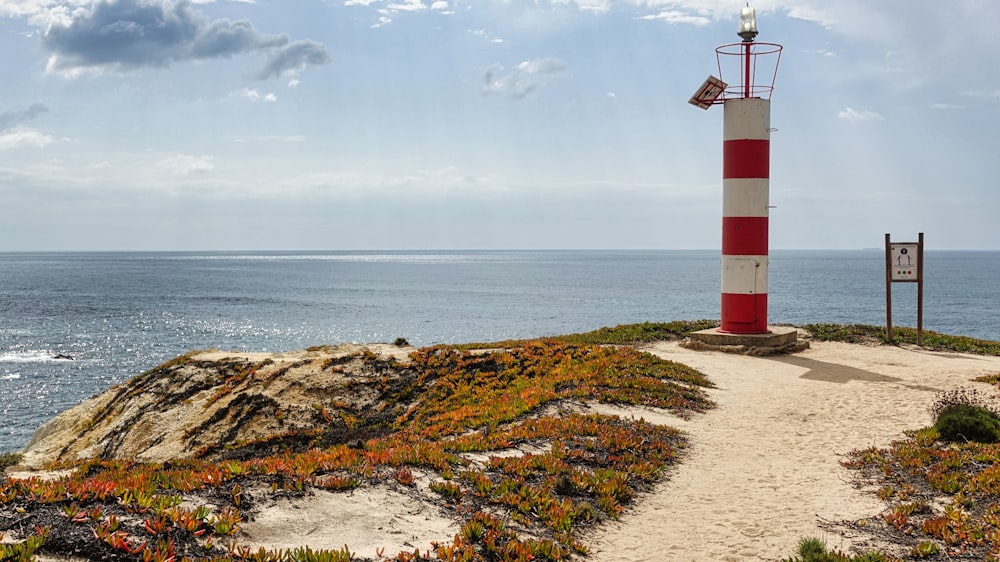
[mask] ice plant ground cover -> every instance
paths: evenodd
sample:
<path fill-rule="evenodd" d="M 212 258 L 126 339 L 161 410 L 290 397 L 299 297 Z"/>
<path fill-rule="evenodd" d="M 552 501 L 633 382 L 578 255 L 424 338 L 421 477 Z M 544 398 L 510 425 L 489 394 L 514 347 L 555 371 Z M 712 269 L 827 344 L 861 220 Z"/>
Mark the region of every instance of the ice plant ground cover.
<path fill-rule="evenodd" d="M 342 491 L 377 485 L 415 487 L 414 470 L 433 475 L 428 486 L 439 499 L 439 507 L 461 521 L 460 532 L 448 544 L 430 544 L 411 552 L 379 553 L 385 559 L 504 560 L 561 560 L 588 550 L 579 540 L 581 529 L 618 516 L 631 501 L 663 476 L 666 467 L 682 459 L 684 436 L 670 428 L 613 416 L 577 413 L 572 406 L 589 401 L 658 407 L 683 417 L 712 407 L 703 389 L 711 385 L 700 372 L 629 348 L 537 340 L 476 350 L 439 346 L 417 350 L 405 367 L 369 354 L 361 354 L 373 373 L 383 373 L 384 412 L 403 412 L 392 419 L 354 410 L 350 403 L 316 403 L 316 427 L 223 447 L 205 447 L 200 457 L 155 464 L 99 459 L 62 467 L 75 470 L 56 480 L 6 478 L 0 485 L 0 525 L 8 534 L 0 559 L 29 559 L 37 552 L 109 560 L 251 559 L 256 560 L 351 560 L 350 544 L 338 551 L 316 551 L 303 544 L 299 549 L 255 551 L 239 543 L 239 527 L 266 497 L 297 497 L 319 489 Z M 232 367 L 234 388 L 258 374 L 255 364 Z M 183 366 L 184 357 L 158 368 L 165 371 Z M 532 452 L 515 455 L 501 454 L 527 445 Z M 404 379 L 388 375 L 399 368 L 409 370 Z M 265 455 L 277 445 L 285 452 Z M 142 377 L 158 377 L 156 368 Z"/>

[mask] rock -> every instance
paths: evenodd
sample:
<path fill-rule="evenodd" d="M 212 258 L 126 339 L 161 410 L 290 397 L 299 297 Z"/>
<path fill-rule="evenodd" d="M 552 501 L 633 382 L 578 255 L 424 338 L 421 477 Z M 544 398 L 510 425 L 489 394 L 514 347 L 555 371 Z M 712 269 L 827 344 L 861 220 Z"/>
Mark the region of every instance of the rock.
<path fill-rule="evenodd" d="M 25 449 L 18 469 L 39 469 L 53 461 L 76 461 L 90 458 L 133 459 L 145 462 L 162 462 L 189 457 L 220 459 L 265 454 L 287 442 L 309 444 L 310 439 L 323 439 L 319 446 L 342 442 L 364 443 L 381 426 L 387 431 L 390 423 L 410 406 L 395 396 L 416 378 L 407 366 L 413 347 L 349 345 L 318 347 L 296 352 L 274 354 L 210 351 L 193 352 L 168 362 L 69 409 L 39 428 Z"/>

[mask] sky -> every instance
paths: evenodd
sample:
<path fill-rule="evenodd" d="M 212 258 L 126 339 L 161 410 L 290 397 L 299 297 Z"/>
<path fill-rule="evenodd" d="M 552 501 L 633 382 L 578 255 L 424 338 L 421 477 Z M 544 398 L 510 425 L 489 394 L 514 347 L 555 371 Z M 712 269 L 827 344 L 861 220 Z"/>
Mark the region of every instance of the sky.
<path fill-rule="evenodd" d="M 701 110 L 686 102 L 707 76 L 720 74 L 715 47 L 736 42 L 741 0 L 0 0 L 0 251 L 512 249 L 719 249 L 722 207 L 722 106 Z M 888 232 L 895 241 L 912 241 L 923 231 L 927 249 L 1000 250 L 1000 142 L 1000 75 L 996 47 L 1000 2 L 989 0 L 754 0 L 761 41 L 783 45 L 771 100 L 770 243 L 771 249 L 880 249 Z M 757 82 L 769 83 L 767 61 L 759 62 Z M 722 66 L 723 81 L 740 82 Z"/>

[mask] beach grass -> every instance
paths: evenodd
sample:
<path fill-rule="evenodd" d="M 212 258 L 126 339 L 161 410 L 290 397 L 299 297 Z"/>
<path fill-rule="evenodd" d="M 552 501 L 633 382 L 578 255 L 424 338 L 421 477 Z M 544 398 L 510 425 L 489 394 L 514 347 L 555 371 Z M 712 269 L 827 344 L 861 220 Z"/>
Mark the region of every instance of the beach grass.
<path fill-rule="evenodd" d="M 0 453 L 0 474 L 7 468 L 16 465 L 21 459 L 21 455 L 17 453 Z"/>
<path fill-rule="evenodd" d="M 587 332 L 554 336 L 547 339 L 574 344 L 612 345 L 634 345 L 659 341 L 672 341 L 684 338 L 692 332 L 719 326 L 719 322 L 710 320 L 683 320 L 668 322 L 647 322 L 605 327 Z M 519 346 L 534 339 L 521 339 L 492 342 L 468 343 L 453 345 L 457 349 L 469 350 Z"/>
<path fill-rule="evenodd" d="M 917 345 L 917 329 L 909 327 L 894 327 L 892 342 L 886 340 L 886 327 L 880 326 L 857 324 L 806 324 L 801 327 L 809 332 L 815 341 L 837 341 L 841 342 L 873 345 L 882 344 L 904 344 Z M 954 336 L 923 330 L 921 347 L 936 351 L 949 351 L 994 356 L 1000 356 L 1000 342 L 973 338 L 964 336 Z"/>

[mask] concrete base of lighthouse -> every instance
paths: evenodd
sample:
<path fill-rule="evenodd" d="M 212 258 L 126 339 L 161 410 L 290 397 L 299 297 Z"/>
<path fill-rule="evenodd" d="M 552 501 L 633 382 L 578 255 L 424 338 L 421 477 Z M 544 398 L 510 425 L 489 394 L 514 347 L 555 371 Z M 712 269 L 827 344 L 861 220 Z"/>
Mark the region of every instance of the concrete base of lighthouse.
<path fill-rule="evenodd" d="M 808 341 L 799 341 L 797 328 L 784 326 L 768 326 L 769 333 L 751 334 L 740 334 L 724 332 L 717 328 L 702 330 L 691 333 L 687 339 L 681 345 L 690 349 L 701 350 L 713 350 L 759 356 L 792 353 L 807 349 L 809 345 Z"/>

